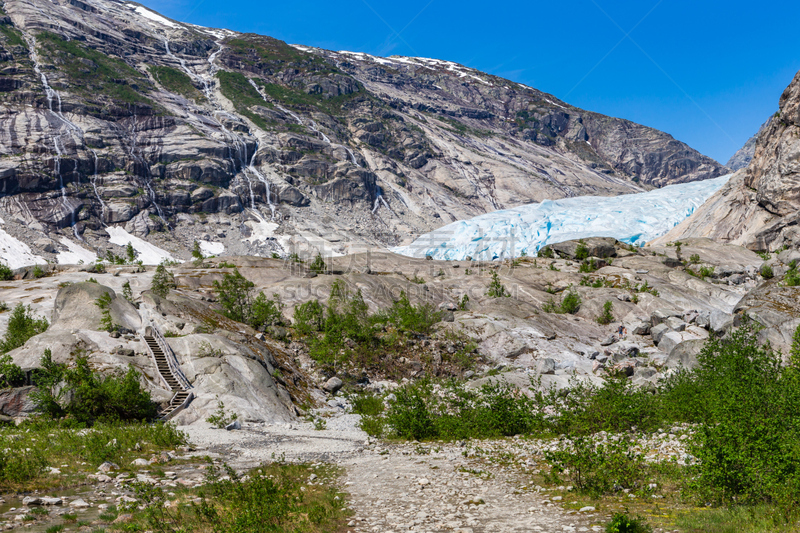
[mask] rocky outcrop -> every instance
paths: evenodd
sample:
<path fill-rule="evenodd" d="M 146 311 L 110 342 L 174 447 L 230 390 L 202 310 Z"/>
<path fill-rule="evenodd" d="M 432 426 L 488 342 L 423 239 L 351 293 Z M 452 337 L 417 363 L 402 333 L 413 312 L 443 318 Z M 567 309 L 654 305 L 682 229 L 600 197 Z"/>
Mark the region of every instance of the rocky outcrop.
<path fill-rule="evenodd" d="M 749 138 L 746 142 L 729 160 L 726 164 L 727 167 L 734 171 L 736 171 L 748 167 L 754 156 L 758 138 L 764 130 L 768 129 L 773 117 L 772 117 L 762 124 L 756 134 Z"/>
<path fill-rule="evenodd" d="M 764 127 L 758 136 L 752 161 L 747 168 L 740 171 L 688 219 L 661 238 L 660 242 L 701 236 L 741 245 L 757 250 L 774 250 L 785 245 L 800 246 L 800 234 L 798 209 L 800 205 L 800 71 L 780 97 L 779 111 Z"/>

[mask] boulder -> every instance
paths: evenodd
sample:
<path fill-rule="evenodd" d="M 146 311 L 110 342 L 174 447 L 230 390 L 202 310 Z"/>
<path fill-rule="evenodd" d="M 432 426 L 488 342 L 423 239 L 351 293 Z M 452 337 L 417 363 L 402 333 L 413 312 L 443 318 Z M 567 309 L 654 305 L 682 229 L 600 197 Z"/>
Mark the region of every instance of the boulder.
<path fill-rule="evenodd" d="M 322 388 L 327 392 L 334 394 L 343 387 L 343 381 L 339 378 L 334 376 L 329 379 L 325 383 Z"/>
<path fill-rule="evenodd" d="M 662 338 L 665 333 L 671 331 L 669 327 L 665 324 L 658 324 L 651 328 L 650 332 L 654 343 L 658 345 Z"/>
<path fill-rule="evenodd" d="M 544 358 L 538 362 L 537 367 L 537 372 L 540 374 L 554 374 L 556 369 L 556 365 L 555 361 L 551 358 Z"/>
<path fill-rule="evenodd" d="M 604 258 L 616 256 L 616 240 L 612 238 L 602 237 L 593 237 L 580 240 L 571 240 L 549 245 L 550 248 L 564 258 L 576 260 L 577 251 L 580 246 L 586 246 L 589 257 Z"/>
<path fill-rule="evenodd" d="M 668 309 L 658 309 L 651 314 L 651 325 L 654 326 L 665 323 L 670 317 L 674 317 L 679 316 L 679 313 L 676 313 Z"/>
<path fill-rule="evenodd" d="M 31 386 L 9 388 L 0 390 L 0 415 L 13 418 L 24 417 L 31 415 L 36 412 L 36 404 L 30 399 L 30 393 L 36 388 Z"/>
<path fill-rule="evenodd" d="M 651 329 L 651 325 L 646 322 L 642 321 L 632 326 L 631 329 L 632 333 L 636 335 L 646 335 L 650 334 Z"/>
<path fill-rule="evenodd" d="M 681 318 L 675 317 L 669 317 L 665 323 L 669 328 L 675 331 L 685 331 L 687 324 Z"/>
<path fill-rule="evenodd" d="M 100 322 L 102 315 L 102 311 L 95 303 L 102 295 L 107 294 L 111 296 L 110 312 L 113 323 L 118 325 L 127 330 L 135 332 L 142 327 L 142 322 L 137 310 L 130 302 L 123 298 L 118 298 L 114 290 L 109 287 L 93 282 L 72 283 L 59 289 L 56 297 L 52 314 L 52 327 L 65 330 L 82 329 L 100 330 Z"/>

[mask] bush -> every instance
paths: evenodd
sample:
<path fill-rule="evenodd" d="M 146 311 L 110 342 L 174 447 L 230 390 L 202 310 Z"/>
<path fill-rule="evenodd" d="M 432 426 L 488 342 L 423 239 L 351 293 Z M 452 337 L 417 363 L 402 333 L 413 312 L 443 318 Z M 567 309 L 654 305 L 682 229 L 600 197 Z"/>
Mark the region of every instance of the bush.
<path fill-rule="evenodd" d="M 381 414 L 384 410 L 383 400 L 379 397 L 370 395 L 360 395 L 352 398 L 352 411 L 357 414 L 364 415 L 370 415 L 372 416 Z"/>
<path fill-rule="evenodd" d="M 129 263 L 133 263 L 135 261 L 136 257 L 136 252 L 131 242 L 128 242 L 126 246 L 126 254 L 127 260 Z"/>
<path fill-rule="evenodd" d="M 101 317 L 100 324 L 101 330 L 112 332 L 118 328 L 114 325 L 112 319 L 110 312 L 110 307 L 112 300 L 110 293 L 105 293 L 95 300 L 95 305 L 101 309 Z"/>
<path fill-rule="evenodd" d="M 602 325 L 607 325 L 614 321 L 614 317 L 612 312 L 613 304 L 611 301 L 606 301 L 603 306 L 603 311 L 601 315 L 597 317 L 597 322 Z"/>
<path fill-rule="evenodd" d="M 236 269 L 231 273 L 225 273 L 222 282 L 214 281 L 214 288 L 218 295 L 219 302 L 223 309 L 223 314 L 230 319 L 243 323 L 247 322 L 248 312 L 250 306 L 252 289 L 254 287 L 254 283 L 248 280 Z"/>
<path fill-rule="evenodd" d="M 383 312 L 375 316 L 372 322 L 384 322 L 392 324 L 400 331 L 405 333 L 428 334 L 432 331 L 434 325 L 440 321 L 442 313 L 436 311 L 433 305 L 425 303 L 414 305 L 411 304 L 405 292 L 401 291 L 399 299 L 393 303 L 391 307 Z"/>
<path fill-rule="evenodd" d="M 586 260 L 589 256 L 589 250 L 584 241 L 580 240 L 575 253 L 575 258 L 580 261 Z"/>
<path fill-rule="evenodd" d="M 24 385 L 25 381 L 25 374 L 18 365 L 14 364 L 10 355 L 6 354 L 0 356 L 0 387 L 16 387 Z"/>
<path fill-rule="evenodd" d="M 157 267 L 151 282 L 151 291 L 157 296 L 161 298 L 167 298 L 168 295 L 171 289 L 175 289 L 176 286 L 173 274 L 166 268 L 165 262 L 161 262 Z"/>
<path fill-rule="evenodd" d="M 127 300 L 132 303 L 133 302 L 133 298 L 131 286 L 129 281 L 127 281 L 123 284 L 122 289 L 122 291 L 123 297 Z"/>
<path fill-rule="evenodd" d="M 157 407 L 146 390 L 142 389 L 140 382 L 140 375 L 131 365 L 125 374 L 117 373 L 105 376 L 96 373 L 90 368 L 86 358 L 78 355 L 74 368 L 52 362 L 50 350 L 48 348 L 40 360 L 41 367 L 33 379 L 39 389 L 31 394 L 39 412 L 54 418 L 65 416 L 84 424 L 92 424 L 97 421 L 132 421 L 153 420 L 157 413 Z"/>
<path fill-rule="evenodd" d="M 622 438 L 616 441 L 610 440 L 605 443 L 595 444 L 591 437 L 577 436 L 566 442 L 562 440 L 561 450 L 545 452 L 545 460 L 552 466 L 548 476 L 550 482 L 557 485 L 562 483 L 562 476 L 566 476 L 579 492 L 597 497 L 626 488 L 633 488 L 642 481 L 644 461 L 632 451 L 634 443 Z"/>
<path fill-rule="evenodd" d="M 323 259 L 319 253 L 318 253 L 315 258 L 313 262 L 309 266 L 309 270 L 316 273 L 320 274 L 326 271 L 327 267 Z"/>
<path fill-rule="evenodd" d="M 217 406 L 213 414 L 209 416 L 206 420 L 208 423 L 219 429 L 223 429 L 228 425 L 238 419 L 238 415 L 235 413 L 230 413 L 225 410 L 224 403 L 217 398 Z"/>
<path fill-rule="evenodd" d="M 511 295 L 500 281 L 499 277 L 496 271 L 493 271 L 492 274 L 492 281 L 491 281 L 486 294 L 490 297 L 497 298 L 504 297 L 508 297 Z"/>
<path fill-rule="evenodd" d="M 547 246 L 545 246 L 540 249 L 537 253 L 537 257 L 544 258 L 554 258 L 554 253 L 551 247 Z"/>
<path fill-rule="evenodd" d="M 562 313 L 573 314 L 577 313 L 580 308 L 581 304 L 581 299 L 577 292 L 572 289 L 571 288 L 563 298 L 561 304 L 560 309 Z"/>
<path fill-rule="evenodd" d="M 623 513 L 616 513 L 607 525 L 605 531 L 607 533 L 652 533 L 653 529 L 640 517 L 631 518 Z"/>
<path fill-rule="evenodd" d="M 584 273 L 590 273 L 595 271 L 599 269 L 597 262 L 593 257 L 591 259 L 583 261 L 579 267 L 579 272 Z"/>
<path fill-rule="evenodd" d="M 253 328 L 260 331 L 264 331 L 269 326 L 282 324 L 282 304 L 278 294 L 273 294 L 273 299 L 267 299 L 263 292 L 259 292 L 257 296 L 253 301 L 248 314 L 247 321 Z"/>
<path fill-rule="evenodd" d="M 800 285 L 800 275 L 797 268 L 798 264 L 797 260 L 793 260 L 790 264 L 787 272 L 784 278 L 784 283 L 788 286 L 796 286 Z"/>
<path fill-rule="evenodd" d="M 318 301 L 313 300 L 297 306 L 295 309 L 293 319 L 293 325 L 296 331 L 302 335 L 306 336 L 322 330 L 324 322 L 324 308 Z"/>
<path fill-rule="evenodd" d="M 46 319 L 34 316 L 30 307 L 26 307 L 20 302 L 13 310 L 9 320 L 5 337 L 0 342 L 0 352 L 6 353 L 25 344 L 27 340 L 36 335 L 45 331 L 49 325 Z"/>
<path fill-rule="evenodd" d="M 767 264 L 763 264 L 760 270 L 760 273 L 763 278 L 767 280 L 773 278 L 774 276 L 773 270 L 771 266 Z"/>
<path fill-rule="evenodd" d="M 14 279 L 14 273 L 8 265 L 0 261 L 0 280 L 6 281 Z"/>

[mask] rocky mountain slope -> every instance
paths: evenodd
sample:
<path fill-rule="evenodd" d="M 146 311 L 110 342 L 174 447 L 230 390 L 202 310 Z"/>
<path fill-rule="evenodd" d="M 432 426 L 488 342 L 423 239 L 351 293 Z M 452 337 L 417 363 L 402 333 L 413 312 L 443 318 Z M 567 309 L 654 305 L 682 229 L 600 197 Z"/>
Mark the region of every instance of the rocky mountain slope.
<path fill-rule="evenodd" d="M 7 230 L 33 246 L 34 252 L 52 261 L 66 246 L 61 239 L 46 240 L 59 232 L 98 250 L 109 247 L 106 226 L 121 225 L 132 234 L 167 243 L 182 258 L 193 239 L 206 237 L 233 254 L 288 254 L 298 243 L 340 252 L 353 251 L 353 244 L 396 244 L 455 220 L 544 199 L 590 194 L 617 195 L 666 184 L 717 177 L 727 169 L 662 132 L 627 121 L 578 109 L 540 91 L 445 61 L 400 57 L 382 58 L 289 45 L 269 37 L 205 28 L 171 21 L 135 3 L 106 0 L 4 0 L 0 13 L 0 202 Z M 195 223 L 208 224 L 199 232 L 189 226 Z"/>
<path fill-rule="evenodd" d="M 758 136 L 753 158 L 748 167 L 740 170 L 694 214 L 658 241 L 663 242 L 691 237 L 708 237 L 719 241 L 739 244 L 755 250 L 775 250 L 787 245 L 796 247 L 800 242 L 797 226 L 800 203 L 800 108 L 800 71 L 780 97 L 779 110 Z"/>
<path fill-rule="evenodd" d="M 747 167 L 751 162 L 755 152 L 755 149 L 758 138 L 761 133 L 768 128 L 772 120 L 772 117 L 760 126 L 758 131 L 750 138 L 746 142 L 729 160 L 726 164 L 728 168 L 734 171 Z"/>

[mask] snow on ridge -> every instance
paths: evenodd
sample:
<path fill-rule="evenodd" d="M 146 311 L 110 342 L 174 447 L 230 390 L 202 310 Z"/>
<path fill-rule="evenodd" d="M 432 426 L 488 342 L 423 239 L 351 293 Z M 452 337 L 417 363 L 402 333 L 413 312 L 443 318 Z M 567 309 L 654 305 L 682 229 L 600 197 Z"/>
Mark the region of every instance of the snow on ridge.
<path fill-rule="evenodd" d="M 393 248 L 394 253 L 414 257 L 431 256 L 435 259 L 462 260 L 469 256 L 477 260 L 490 260 L 522 256 L 523 252 L 531 256 L 547 244 L 588 237 L 613 237 L 623 242 L 639 246 L 666 233 L 689 216 L 728 181 L 730 174 L 718 178 L 669 186 L 648 192 L 610 197 L 585 196 L 531 204 L 511 209 L 502 210 L 455 222 L 419 237 L 410 245 Z"/>
<path fill-rule="evenodd" d="M 147 265 L 156 265 L 160 263 L 164 260 L 175 260 L 170 253 L 138 237 L 132 235 L 122 228 L 118 227 L 108 226 L 105 231 L 110 235 L 109 243 L 125 246 L 130 242 L 136 251 L 137 255 L 136 260 L 140 260 Z"/>
<path fill-rule="evenodd" d="M 217 256 L 221 254 L 225 251 L 225 247 L 223 243 L 201 240 L 199 242 L 199 246 L 202 253 L 207 256 L 212 255 Z"/>
<path fill-rule="evenodd" d="M 134 4 L 127 4 L 127 6 L 131 8 L 140 15 L 151 21 L 167 26 L 171 28 L 176 28 L 180 26 L 177 23 L 173 22 L 158 14 L 142 6 Z"/>
<path fill-rule="evenodd" d="M 47 264 L 46 260 L 40 256 L 33 254 L 29 246 L 10 235 L 2 229 L 0 229 L 0 259 L 12 269 L 38 264 L 42 265 Z"/>
<path fill-rule="evenodd" d="M 68 264 L 73 265 L 82 263 L 86 264 L 93 263 L 97 260 L 97 255 L 93 252 L 83 247 L 71 240 L 65 237 L 62 237 L 59 242 L 68 248 L 68 251 L 60 251 L 57 255 L 57 260 L 58 264 Z"/>

